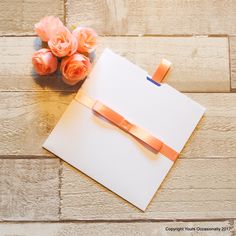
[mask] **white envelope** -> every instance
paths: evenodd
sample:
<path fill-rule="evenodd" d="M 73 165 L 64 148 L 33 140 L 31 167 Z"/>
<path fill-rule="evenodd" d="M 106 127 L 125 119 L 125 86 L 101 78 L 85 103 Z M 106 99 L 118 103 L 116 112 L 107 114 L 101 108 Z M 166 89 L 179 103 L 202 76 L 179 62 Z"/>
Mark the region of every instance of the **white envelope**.
<path fill-rule="evenodd" d="M 155 154 L 144 146 L 133 137 L 107 121 L 95 115 L 92 111 L 75 100 L 73 100 L 43 145 L 48 150 L 78 169 L 134 205 L 144 211 L 162 182 L 174 163 L 174 162 L 159 153 Z M 175 150 L 180 153 L 185 144 L 199 121 L 203 115 L 205 108 L 183 94 L 166 84 L 157 85 L 147 80 L 147 72 L 120 56 L 114 53 L 110 49 L 105 49 L 102 55 L 97 62 L 92 71 L 80 90 L 88 96 L 103 103 L 123 116 L 129 121 L 147 130 L 154 136 Z"/>

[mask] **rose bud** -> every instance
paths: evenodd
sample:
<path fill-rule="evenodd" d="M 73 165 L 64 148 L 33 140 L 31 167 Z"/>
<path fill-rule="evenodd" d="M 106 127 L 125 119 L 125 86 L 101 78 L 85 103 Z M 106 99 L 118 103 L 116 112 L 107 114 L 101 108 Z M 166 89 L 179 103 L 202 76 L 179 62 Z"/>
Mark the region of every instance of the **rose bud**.
<path fill-rule="evenodd" d="M 61 66 L 60 68 L 63 75 L 63 77 L 62 78 L 65 83 L 69 85 L 74 85 L 78 82 L 84 79 L 88 74 L 90 70 L 91 66 L 91 64 L 89 58 L 81 54 L 80 54 L 76 53 L 78 54 L 73 54 L 72 56 L 64 58 L 62 61 Z"/>
<path fill-rule="evenodd" d="M 75 38 L 69 30 L 65 27 L 60 29 L 59 30 L 56 34 L 52 36 L 48 42 L 48 44 L 53 54 L 59 57 L 69 56 L 75 53 L 77 49 L 78 46 L 76 38 Z"/>
<path fill-rule="evenodd" d="M 60 19 L 57 17 L 52 16 L 48 16 L 41 19 L 36 25 L 35 23 L 34 29 L 37 34 L 41 39 L 42 41 L 46 41 L 46 42 L 54 35 L 55 35 L 60 28 L 64 28 L 64 26 Z"/>
<path fill-rule="evenodd" d="M 52 53 L 49 49 L 44 48 L 37 51 L 35 51 L 32 57 L 32 63 L 37 74 L 42 75 L 47 75 L 52 73 L 56 71 L 57 69 L 57 63 L 58 65 L 57 59 Z"/>
<path fill-rule="evenodd" d="M 81 53 L 90 53 L 95 50 L 97 41 L 97 37 L 98 37 L 96 33 L 93 29 L 85 27 L 77 27 L 77 28 L 73 30 L 72 34 L 74 35 L 78 42 L 78 46 L 77 51 Z"/>

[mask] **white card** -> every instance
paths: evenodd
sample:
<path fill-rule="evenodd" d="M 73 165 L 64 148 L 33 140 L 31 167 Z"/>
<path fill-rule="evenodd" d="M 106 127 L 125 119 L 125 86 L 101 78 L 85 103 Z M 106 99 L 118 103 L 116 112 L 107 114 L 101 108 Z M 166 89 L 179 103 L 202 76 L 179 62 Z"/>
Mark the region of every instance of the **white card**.
<path fill-rule="evenodd" d="M 84 106 L 77 101 L 73 100 L 44 144 L 43 147 L 50 151 L 134 205 L 144 211 L 174 163 L 166 157 L 159 153 L 155 154 L 144 146 L 130 135 L 105 120 L 98 117 L 88 108 Z M 81 89 L 83 93 L 94 99 L 99 101 L 119 113 L 129 121 L 143 128 L 148 131 L 154 136 L 178 152 L 180 152 L 203 115 L 205 108 L 183 94 L 166 84 L 157 85 L 147 80 L 147 72 L 120 56 L 106 48 L 97 62 Z"/>

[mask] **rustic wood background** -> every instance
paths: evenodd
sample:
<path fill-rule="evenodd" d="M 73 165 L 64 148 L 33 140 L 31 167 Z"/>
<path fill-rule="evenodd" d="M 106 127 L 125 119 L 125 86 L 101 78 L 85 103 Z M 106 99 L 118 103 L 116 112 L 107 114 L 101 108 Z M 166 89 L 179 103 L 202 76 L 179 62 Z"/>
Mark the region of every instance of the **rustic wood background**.
<path fill-rule="evenodd" d="M 64 0 L 0 0 L 0 115 L 0 236 L 28 236 L 103 235 L 195 235 L 190 232 L 180 232 L 174 233 L 166 231 L 165 227 L 234 227 L 236 216 L 236 95 L 236 20 L 236 0 Z M 58 15 L 66 25 L 79 24 L 93 27 L 100 35 L 97 57 L 104 47 L 109 47 L 142 67 L 152 74 L 161 58 L 165 57 L 173 62 L 173 67 L 166 80 L 171 85 L 185 93 L 208 108 L 206 114 L 183 151 L 179 159 L 159 190 L 145 213 L 140 211 L 46 151 L 41 146 L 72 98 L 78 86 L 70 88 L 62 83 L 56 75 L 41 79 L 33 72 L 31 64 L 31 54 L 42 45 L 33 32 L 33 25 L 45 15 Z M 210 231 L 198 235 L 235 235 L 233 231 L 218 232 Z"/>

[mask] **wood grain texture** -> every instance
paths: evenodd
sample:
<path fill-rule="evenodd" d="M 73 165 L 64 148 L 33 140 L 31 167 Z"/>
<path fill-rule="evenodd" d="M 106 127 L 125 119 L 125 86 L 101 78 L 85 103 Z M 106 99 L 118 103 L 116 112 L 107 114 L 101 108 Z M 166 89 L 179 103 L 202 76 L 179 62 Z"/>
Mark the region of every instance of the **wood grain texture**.
<path fill-rule="evenodd" d="M 58 159 L 27 159 L 21 159 L 23 160 L 15 159 L 12 160 L 4 159 L 0 161 L 0 221 L 7 220 L 58 220 L 59 214 L 59 175 L 58 171 L 59 167 L 59 163 Z M 0 236 L 2 232 L 0 228 Z"/>
<path fill-rule="evenodd" d="M 44 93 L 42 92 L 2 92 L 0 95 L 1 100 L 0 107 L 0 128 L 1 132 L 0 141 L 1 142 L 0 155 L 40 155 L 52 155 L 42 148 L 43 143 L 57 122 L 69 103 L 72 99 L 73 95 L 69 93 L 51 92 Z"/>
<path fill-rule="evenodd" d="M 231 89 L 234 91 L 236 91 L 236 37 L 230 37 L 230 56 L 231 78 Z"/>
<path fill-rule="evenodd" d="M 151 35 L 221 35 L 230 34 L 228 35 L 236 34 L 236 26 L 234 23 L 236 20 L 236 5 L 234 0 L 217 0 L 213 1 L 209 0 L 196 1 L 176 0 L 151 0 L 147 1 L 125 0 L 116 1 L 108 0 L 101 0 L 91 1 L 83 0 L 79 1 L 75 0 L 67 0 L 67 21 L 69 25 L 77 23 L 95 28 L 99 34 L 112 35 L 138 35 L 140 34 Z"/>
<path fill-rule="evenodd" d="M 220 231 L 216 230 L 204 231 L 203 228 L 219 228 L 220 230 L 224 227 L 231 227 L 230 221 L 224 220 L 226 221 L 221 221 L 193 222 L 154 222 L 118 223 L 27 223 L 29 224 L 0 223 L 0 236 L 7 236 L 11 235 L 18 236 L 18 235 L 25 236 L 40 236 L 44 235 L 49 236 L 78 236 L 82 235 L 95 236 L 108 236 L 112 235 L 119 236 L 132 236 L 136 235 L 141 236 L 180 236 L 178 235 L 187 236 L 194 236 L 192 235 L 205 236 L 232 236 L 232 232 L 228 231 Z M 180 229 L 178 231 L 170 231 L 174 228 Z"/>
<path fill-rule="evenodd" d="M 224 159 L 205 159 L 195 160 L 179 159 L 162 184 L 162 186 L 157 192 L 148 208 L 144 213 L 120 198 L 91 179 L 66 164 L 63 165 L 61 194 L 62 200 L 61 219 L 66 220 L 78 220 L 99 219 L 110 220 L 145 219 L 198 219 L 235 217 L 236 211 L 236 184 L 235 182 L 236 174 L 235 170 L 236 166 L 236 158 Z"/>
<path fill-rule="evenodd" d="M 152 76 L 156 68 L 162 58 L 168 58 L 173 64 L 172 68 L 165 81 L 174 87 L 181 91 L 192 92 L 229 92 L 230 89 L 228 44 L 227 38 L 188 37 L 100 37 L 98 47 L 96 58 L 98 58 L 105 47 L 109 47 L 116 52 L 130 60 L 149 72 Z M 62 82 L 59 75 L 43 76 L 37 76 L 33 70 L 31 63 L 31 59 L 33 52 L 41 47 L 41 43 L 39 39 L 35 37 L 10 37 L 8 38 L 0 38 L 0 46 L 2 54 L 0 58 L 0 90 L 3 91 L 9 90 L 13 91 L 26 90 L 37 91 L 48 90 L 78 90 L 79 86 L 69 87 Z"/>
<path fill-rule="evenodd" d="M 236 149 L 236 121 L 235 117 L 236 109 L 236 94 L 218 94 L 220 93 L 211 94 L 207 93 L 203 94 L 198 94 L 185 94 L 201 104 L 207 108 L 206 112 L 203 118 L 197 127 L 187 143 L 181 154 L 182 157 L 194 157 L 192 158 L 201 157 L 235 157 Z"/>
<path fill-rule="evenodd" d="M 236 220 L 231 220 L 230 223 L 230 227 L 234 229 L 230 230 L 232 231 L 232 236 L 236 235 Z"/>
<path fill-rule="evenodd" d="M 52 1 L 40 0 L 34 1 L 36 0 L 10 0 L 12 1 L 5 0 L 1 0 L 0 5 L 0 35 L 31 35 L 35 34 L 33 30 L 34 24 L 38 22 L 43 17 L 48 15 L 52 15 L 59 16 L 63 21 L 64 17 L 64 5 L 63 0 L 56 0 Z"/>
<path fill-rule="evenodd" d="M 0 92 L 0 128 L 1 132 L 0 140 L 1 146 L 0 151 L 0 155 L 42 155 L 53 156 L 41 147 L 43 143 L 72 99 L 74 95 L 73 93 L 57 92 Z M 204 94 L 199 93 L 195 94 L 186 94 L 207 108 L 205 116 L 200 123 L 181 154 L 182 158 L 192 158 L 215 157 L 224 158 L 235 157 L 236 151 L 236 108 L 234 105 L 236 101 L 236 94 L 224 93 L 217 94 L 209 93 Z"/>

